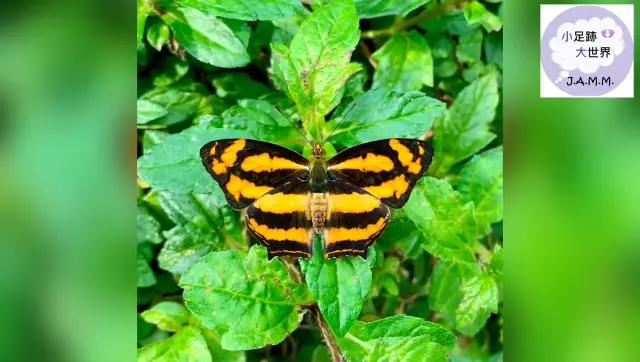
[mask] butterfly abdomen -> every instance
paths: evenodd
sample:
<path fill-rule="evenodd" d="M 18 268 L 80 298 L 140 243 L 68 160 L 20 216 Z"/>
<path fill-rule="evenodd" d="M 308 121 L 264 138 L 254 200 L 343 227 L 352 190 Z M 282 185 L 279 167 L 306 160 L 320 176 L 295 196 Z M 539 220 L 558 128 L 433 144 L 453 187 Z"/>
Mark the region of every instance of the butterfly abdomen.
<path fill-rule="evenodd" d="M 327 218 L 327 214 L 328 210 L 327 203 L 327 197 L 325 193 L 313 193 L 310 200 L 310 211 L 312 224 L 315 232 L 319 234 L 324 227 Z"/>

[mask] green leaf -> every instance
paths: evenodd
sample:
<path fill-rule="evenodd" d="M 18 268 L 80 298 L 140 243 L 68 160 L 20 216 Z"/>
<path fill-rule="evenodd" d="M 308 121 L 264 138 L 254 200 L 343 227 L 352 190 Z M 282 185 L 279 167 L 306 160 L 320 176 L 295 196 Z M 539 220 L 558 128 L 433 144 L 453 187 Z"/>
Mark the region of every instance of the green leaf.
<path fill-rule="evenodd" d="M 220 18 L 233 32 L 236 36 L 241 42 L 245 48 L 248 48 L 250 42 L 250 38 L 252 33 L 248 25 L 245 21 L 233 20 L 234 19 Z"/>
<path fill-rule="evenodd" d="M 302 23 L 306 20 L 310 13 L 305 8 L 305 11 L 289 17 L 273 21 L 273 30 L 269 41 L 267 41 L 265 45 L 269 46 L 269 43 L 274 44 L 281 44 L 289 46 L 294 36 L 299 30 Z M 279 64 L 276 53 L 272 51 L 270 55 L 270 62 L 271 66 L 268 70 L 269 78 L 277 90 L 284 92 L 286 92 L 288 87 L 283 75 L 278 66 Z"/>
<path fill-rule="evenodd" d="M 289 46 L 294 36 L 298 33 L 303 22 L 307 19 L 310 14 L 308 10 L 304 9 L 304 11 L 294 15 L 285 18 L 274 20 L 272 22 L 274 29 L 272 36 L 271 43 L 279 44 L 283 44 Z"/>
<path fill-rule="evenodd" d="M 439 89 L 455 98 L 468 84 L 458 73 L 455 76 L 440 80 L 437 86 Z"/>
<path fill-rule="evenodd" d="M 208 16 L 197 10 L 189 8 L 179 8 L 161 17 L 170 26 L 176 38 L 189 54 L 195 58 L 205 63 L 224 68 L 232 68 L 245 66 L 251 61 L 246 48 L 248 44 L 248 29 L 245 25 L 235 29 L 226 22 L 213 16 Z"/>
<path fill-rule="evenodd" d="M 503 251 L 502 247 L 497 243 L 494 248 L 491 260 L 487 268 L 489 275 L 495 278 L 501 288 L 503 281 Z"/>
<path fill-rule="evenodd" d="M 217 128 L 209 123 L 204 123 L 189 128 L 178 134 L 172 134 L 166 137 L 165 141 L 154 147 L 147 153 L 138 159 L 138 176 L 157 190 L 169 190 L 175 193 L 186 193 L 193 192 L 201 194 L 213 194 L 218 196 L 220 200 L 223 200 L 222 192 L 217 184 L 206 171 L 202 164 L 199 153 L 200 148 L 209 141 L 218 139 L 247 137 L 252 138 L 250 132 L 237 130 Z"/>
<path fill-rule="evenodd" d="M 169 113 L 162 105 L 144 99 L 137 100 L 137 124 L 144 124 L 162 117 Z"/>
<path fill-rule="evenodd" d="M 218 127 L 230 128 L 247 132 L 257 139 L 263 141 L 275 143 L 292 148 L 299 148 L 299 146 L 304 140 L 296 129 L 291 124 L 276 108 L 266 101 L 245 99 L 238 102 L 238 105 L 231 108 L 222 113 L 223 123 Z"/>
<path fill-rule="evenodd" d="M 398 315 L 368 323 L 356 322 L 345 337 L 336 339 L 340 348 L 345 354 L 348 361 L 428 361 L 432 362 L 447 361 L 447 354 L 454 348 L 456 339 L 454 335 L 438 324 L 432 323 L 419 318 L 402 315 Z"/>
<path fill-rule="evenodd" d="M 201 104 L 201 108 L 199 109 L 198 116 L 193 120 L 193 124 L 199 124 L 199 117 L 203 116 L 212 115 L 219 115 L 226 110 L 233 106 L 236 101 L 230 98 L 222 98 L 214 94 L 210 94 L 205 98 Z"/>
<path fill-rule="evenodd" d="M 479 1 L 472 1 L 464 4 L 464 15 L 469 24 L 480 23 L 484 27 L 487 32 L 495 31 L 499 31 L 502 27 L 502 20 L 497 16 L 488 11 Z"/>
<path fill-rule="evenodd" d="M 466 82 L 471 83 L 475 81 L 484 75 L 488 74 L 489 71 L 483 62 L 474 62 L 471 66 L 467 68 L 462 71 L 462 77 Z"/>
<path fill-rule="evenodd" d="M 362 19 L 373 18 L 399 14 L 405 16 L 422 5 L 430 1 L 431 0 L 378 0 L 374 1 L 368 0 L 354 0 L 354 1 L 358 16 Z M 332 0 L 312 0 L 312 4 L 314 8 L 325 5 Z"/>
<path fill-rule="evenodd" d="M 240 230 L 240 221 L 234 211 L 227 205 L 221 193 L 209 194 L 179 194 L 168 192 L 161 192 L 158 197 L 161 207 L 176 225 L 173 229 L 165 232 L 166 241 L 158 256 L 158 262 L 160 267 L 175 274 L 181 274 L 193 264 L 196 260 L 212 251 L 234 248 L 242 248 L 245 242 Z"/>
<path fill-rule="evenodd" d="M 168 135 L 168 133 L 163 131 L 155 130 L 145 130 L 143 137 L 143 153 L 146 153 L 152 147 L 164 141 Z"/>
<path fill-rule="evenodd" d="M 138 243 L 136 248 L 138 257 L 143 259 L 149 262 L 153 260 L 154 254 L 154 252 L 152 244 L 146 242 L 144 243 Z"/>
<path fill-rule="evenodd" d="M 221 337 L 215 330 L 206 328 L 202 328 L 201 332 L 206 340 L 211 354 L 215 362 L 246 362 L 246 355 L 244 351 L 229 351 L 222 348 L 221 341 Z"/>
<path fill-rule="evenodd" d="M 156 284 L 157 282 L 156 278 L 147 260 L 138 253 L 137 262 L 137 288 L 144 288 L 152 286 Z"/>
<path fill-rule="evenodd" d="M 453 76 L 458 70 L 458 64 L 455 60 L 451 54 L 446 58 L 436 58 L 434 62 L 434 74 L 439 78 L 447 78 Z"/>
<path fill-rule="evenodd" d="M 503 219 L 503 153 L 502 146 L 501 146 L 475 156 L 465 165 L 460 174 L 460 180 L 458 181 L 457 188 L 460 194 L 468 201 L 473 201 L 475 208 L 475 216 L 478 226 L 478 230 L 485 235 L 490 232 L 490 224 L 497 222 Z"/>
<path fill-rule="evenodd" d="M 142 69 L 148 64 L 149 60 L 149 56 L 146 44 L 145 43 L 141 41 L 141 42 L 137 43 L 137 52 L 136 54 L 137 58 L 138 70 Z"/>
<path fill-rule="evenodd" d="M 142 43 L 142 39 L 143 39 L 146 22 L 147 18 L 151 12 L 151 10 L 148 6 L 146 0 L 137 0 L 137 40 L 138 48 Z"/>
<path fill-rule="evenodd" d="M 358 14 L 361 19 L 374 18 L 383 16 L 400 14 L 404 16 L 431 0 L 383 0 L 379 1 L 361 0 L 355 0 L 356 9 Z"/>
<path fill-rule="evenodd" d="M 441 16 L 420 23 L 419 27 L 425 30 L 427 34 L 434 33 L 447 33 L 458 36 L 462 35 L 480 27 L 480 23 L 474 23 L 472 24 L 468 23 L 463 12 L 459 10 L 453 10 L 455 11 L 450 11 Z"/>
<path fill-rule="evenodd" d="M 246 73 L 235 72 L 231 73 L 226 73 L 217 77 L 212 80 L 212 83 L 216 89 L 216 94 L 222 98 L 229 97 L 236 100 L 239 99 L 256 99 L 265 94 L 266 94 L 272 91 L 264 84 L 251 79 Z"/>
<path fill-rule="evenodd" d="M 415 30 L 408 32 L 398 32 L 372 55 L 373 59 L 378 62 L 378 66 L 375 71 L 372 89 L 383 87 L 387 87 L 400 92 L 419 90 L 424 86 L 433 87 L 433 60 L 429 46 L 423 36 Z"/>
<path fill-rule="evenodd" d="M 368 79 L 368 73 L 363 71 L 362 72 L 358 72 L 353 75 L 347 82 L 344 87 L 344 93 L 343 98 L 349 99 L 357 97 L 365 93 L 365 85 Z"/>
<path fill-rule="evenodd" d="M 185 290 L 184 297 L 187 308 L 207 327 L 216 329 L 222 337 L 221 342 L 223 348 L 227 350 L 244 350 L 261 348 L 268 344 L 278 344 L 297 327 L 302 317 L 299 305 L 310 303 L 313 299 L 306 285 L 294 283 L 291 279 L 285 266 L 276 258 L 268 262 L 266 248 L 255 244 L 248 253 L 237 250 L 214 252 L 202 258 L 181 276 L 180 285 Z"/>
<path fill-rule="evenodd" d="M 205 116 L 201 118 L 200 123 L 187 129 L 181 133 L 169 135 L 164 142 L 153 148 L 138 160 L 138 173 L 140 178 L 158 190 L 168 190 L 178 193 L 214 193 L 221 196 L 222 194 L 218 186 L 204 168 L 199 153 L 200 148 L 209 141 L 227 138 L 238 138 L 242 137 L 277 143 L 292 147 L 300 143 L 301 139 L 298 132 L 291 125 L 277 110 L 266 101 L 252 100 L 241 100 L 238 105 L 223 112 L 222 117 L 214 116 Z"/>
<path fill-rule="evenodd" d="M 465 18 L 469 24 L 473 24 L 479 22 L 482 18 L 487 9 L 478 1 L 472 1 L 464 3 L 464 8 L 463 10 Z"/>
<path fill-rule="evenodd" d="M 380 295 L 382 289 L 386 289 L 389 294 L 395 296 L 399 296 L 399 283 L 402 278 L 401 271 L 400 260 L 395 257 L 386 257 L 382 266 L 376 266 L 373 271 L 374 278 L 371 296 L 374 297 Z"/>
<path fill-rule="evenodd" d="M 497 16 L 492 13 L 487 11 L 485 14 L 483 18 L 480 22 L 486 31 L 489 32 L 493 31 L 496 32 L 501 30 L 502 28 L 503 22 L 501 18 L 502 17 Z"/>
<path fill-rule="evenodd" d="M 422 247 L 425 240 L 422 232 L 417 228 L 412 220 L 408 218 L 402 209 L 392 210 L 391 220 L 384 232 L 376 241 L 376 248 L 385 251 L 398 246 L 408 258 L 414 258 L 424 251 Z"/>
<path fill-rule="evenodd" d="M 373 261 L 374 249 L 369 247 L 367 261 L 359 257 L 351 257 L 333 258 L 325 260 L 323 256 L 321 242 L 317 240 L 312 257 L 308 260 L 299 259 L 307 283 L 314 297 L 318 302 L 318 306 L 325 320 L 337 336 L 344 336 L 357 319 L 362 309 L 363 303 L 370 291 L 372 280 L 371 265 Z"/>
<path fill-rule="evenodd" d="M 330 110 L 331 105 L 338 92 L 352 74 L 362 69 L 362 65 L 348 62 L 359 38 L 358 20 L 352 0 L 335 0 L 313 12 L 301 26 L 299 32 L 294 36 L 289 48 L 281 44 L 272 44 L 274 73 L 281 73 L 287 85 L 287 93 L 297 104 L 299 113 L 307 130 L 312 133 L 312 138 L 317 139 L 321 138 L 318 127 L 322 125 L 324 117 Z"/>
<path fill-rule="evenodd" d="M 485 324 L 491 313 L 498 313 L 498 287 L 495 280 L 488 273 L 484 273 L 474 277 L 464 283 L 461 288 L 462 300 L 456 311 L 456 329 L 468 335 L 475 335 Z"/>
<path fill-rule="evenodd" d="M 176 82 L 186 75 L 190 67 L 188 62 L 177 57 L 172 56 L 168 56 L 161 59 L 157 66 L 151 69 L 150 74 L 153 79 L 152 82 L 155 87 L 166 87 Z"/>
<path fill-rule="evenodd" d="M 169 301 L 164 301 L 155 305 L 151 308 L 141 313 L 142 318 L 147 322 L 155 325 L 160 329 L 171 332 L 177 332 L 181 330 L 183 325 L 189 324 L 190 314 L 189 312 L 185 307 L 178 303 Z"/>
<path fill-rule="evenodd" d="M 484 336 L 479 336 L 479 338 L 469 339 L 471 344 L 465 345 L 463 348 L 458 345 L 450 355 L 451 362 L 503 362 L 503 352 L 493 353 L 490 350 L 483 342 Z"/>
<path fill-rule="evenodd" d="M 153 120 L 153 125 L 160 125 L 169 126 L 183 122 L 189 119 L 197 113 L 204 98 L 202 94 L 189 90 L 185 90 L 175 87 L 161 88 L 154 89 L 148 92 L 141 97 L 142 100 L 146 100 L 157 104 L 166 109 L 168 113 L 160 118 Z"/>
<path fill-rule="evenodd" d="M 475 262 L 467 262 L 455 259 L 450 261 L 438 260 L 433 270 L 430 281 L 429 290 L 429 300 L 430 308 L 435 311 L 440 312 L 447 321 L 455 327 L 456 311 L 463 297 L 463 294 L 460 288 L 467 281 L 481 274 L 480 266 Z"/>
<path fill-rule="evenodd" d="M 456 56 L 459 61 L 464 62 L 476 62 L 480 60 L 482 52 L 483 31 L 480 29 L 476 29 L 459 37 L 459 43 L 456 48 Z"/>
<path fill-rule="evenodd" d="M 494 32 L 489 34 L 485 37 L 484 46 L 484 50 L 486 61 L 497 65 L 501 70 L 503 67 L 503 38 L 502 32 Z"/>
<path fill-rule="evenodd" d="M 233 19 L 253 21 L 258 20 L 274 20 L 283 18 L 300 12 L 304 10 L 301 2 L 297 0 L 199 0 L 176 0 L 180 5 L 198 10 L 209 15 L 218 16 Z"/>
<path fill-rule="evenodd" d="M 333 361 L 329 352 L 325 344 L 320 344 L 314 349 L 312 357 L 311 362 L 333 362 Z"/>
<path fill-rule="evenodd" d="M 348 120 L 343 121 L 328 140 L 336 146 L 349 147 L 366 142 L 393 137 L 401 137 L 414 138 L 420 136 L 431 127 L 434 118 L 443 113 L 446 108 L 445 104 L 418 91 L 399 93 L 381 88 L 369 91 L 356 99 L 356 104 L 348 115 Z M 327 123 L 325 129 L 327 133 L 334 129 L 337 121 L 343 117 L 346 110 L 345 108 L 339 114 L 335 114 L 331 122 Z"/>
<path fill-rule="evenodd" d="M 155 330 L 154 326 L 148 323 L 146 323 L 138 314 L 137 319 L 137 340 L 140 345 L 141 341 L 142 340 L 143 340 L 147 337 Z"/>
<path fill-rule="evenodd" d="M 415 187 L 408 202 L 404 208 L 406 214 L 424 234 L 426 242 L 423 246 L 430 254 L 447 261 L 458 260 L 468 262 L 475 262 L 476 228 L 472 203 L 467 203 L 451 186 L 447 181 L 425 176 Z"/>
<path fill-rule="evenodd" d="M 434 58 L 445 58 L 449 57 L 452 53 L 453 49 L 453 40 L 444 34 L 434 33 L 429 33 L 425 35 L 425 36 L 431 50 L 432 54 Z"/>
<path fill-rule="evenodd" d="M 171 31 L 169 26 L 163 21 L 157 17 L 153 17 L 151 23 L 148 28 L 146 34 L 146 38 L 148 43 L 155 49 L 159 52 L 161 51 L 163 46 L 169 42 L 171 35 Z"/>
<path fill-rule="evenodd" d="M 143 204 L 138 204 L 137 209 L 137 237 L 138 243 L 143 243 L 147 242 L 155 244 L 159 244 L 162 240 L 162 237 L 160 235 L 160 225 L 158 221 L 152 216 L 148 208 Z"/>
<path fill-rule="evenodd" d="M 476 153 L 486 146 L 497 136 L 489 130 L 489 124 L 494 120 L 499 99 L 497 77 L 494 72 L 477 80 L 462 90 L 450 108 L 445 112 L 445 116 L 434 123 L 434 147 L 435 151 L 434 164 L 430 170 L 431 174 L 442 175 L 452 166 Z"/>
<path fill-rule="evenodd" d="M 189 362 L 211 362 L 212 358 L 202 333 L 195 327 L 188 326 L 169 338 L 159 340 L 144 347 L 137 351 L 137 362 L 170 362 L 174 361 Z"/>

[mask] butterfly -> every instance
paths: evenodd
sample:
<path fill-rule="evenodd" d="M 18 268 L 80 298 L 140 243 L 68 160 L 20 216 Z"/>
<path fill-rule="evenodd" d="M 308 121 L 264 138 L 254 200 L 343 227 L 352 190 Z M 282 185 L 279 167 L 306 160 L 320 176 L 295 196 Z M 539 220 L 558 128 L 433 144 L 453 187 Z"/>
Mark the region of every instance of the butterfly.
<path fill-rule="evenodd" d="M 414 139 L 393 138 L 365 143 L 343 150 L 327 160 L 325 151 L 320 143 L 313 144 L 309 159 L 294 151 L 272 143 L 247 139 L 225 139 L 212 141 L 201 147 L 200 154 L 204 167 L 220 186 L 230 206 L 236 209 L 246 208 L 245 219 L 250 233 L 267 247 L 269 260 L 278 255 L 310 258 L 315 233 L 321 234 L 323 239 L 323 254 L 325 259 L 348 255 L 366 257 L 367 249 L 383 231 L 390 221 L 390 208 L 400 208 L 406 203 L 414 186 L 427 170 L 433 157 L 433 150 L 428 143 Z"/>

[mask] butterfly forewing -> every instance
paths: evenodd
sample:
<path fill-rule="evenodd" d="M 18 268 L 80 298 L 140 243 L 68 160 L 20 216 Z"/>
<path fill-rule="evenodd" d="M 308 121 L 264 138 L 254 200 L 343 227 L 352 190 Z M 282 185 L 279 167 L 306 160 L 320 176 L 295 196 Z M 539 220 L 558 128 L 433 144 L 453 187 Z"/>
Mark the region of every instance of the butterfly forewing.
<path fill-rule="evenodd" d="M 327 219 L 323 233 L 323 245 L 325 258 L 337 257 L 348 255 L 355 256 L 359 255 L 366 259 L 367 249 L 387 226 L 390 216 L 389 208 L 373 195 L 358 187 L 339 179 L 330 179 L 327 184 Z"/>
<path fill-rule="evenodd" d="M 380 199 L 383 203 L 393 208 L 400 208 L 406 203 L 415 184 L 423 176 L 430 164 L 433 156 L 433 150 L 430 145 L 423 141 L 412 139 L 388 139 L 361 144 L 342 151 L 328 161 L 328 171 L 331 178 L 344 180 L 353 185 L 361 188 Z"/>
<path fill-rule="evenodd" d="M 246 139 L 224 139 L 210 142 L 201 148 L 200 153 L 204 167 L 219 184 L 225 195 L 227 201 L 233 208 L 240 209 L 246 207 L 260 197 L 273 189 L 286 183 L 288 178 L 296 174 L 308 174 L 308 160 L 298 153 L 283 147 L 270 143 Z"/>
<path fill-rule="evenodd" d="M 247 208 L 245 216 L 248 230 L 268 248 L 269 259 L 275 256 L 287 255 L 307 258 L 311 256 L 312 226 L 308 208 L 311 195 L 308 181 L 303 174 L 299 174 L 283 185 L 272 190 L 259 198 Z"/>

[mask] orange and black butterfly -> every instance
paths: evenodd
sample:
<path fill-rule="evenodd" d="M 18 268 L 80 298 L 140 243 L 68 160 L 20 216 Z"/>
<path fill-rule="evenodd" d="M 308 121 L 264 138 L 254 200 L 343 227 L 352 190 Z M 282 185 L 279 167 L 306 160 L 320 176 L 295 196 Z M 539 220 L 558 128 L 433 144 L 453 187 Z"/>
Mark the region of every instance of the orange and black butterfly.
<path fill-rule="evenodd" d="M 311 257 L 314 233 L 320 233 L 323 238 L 323 250 L 325 258 L 353 255 L 359 255 L 366 259 L 367 249 L 382 232 L 390 220 L 390 208 L 400 208 L 406 203 L 415 184 L 424 175 L 432 160 L 433 150 L 425 141 L 394 138 L 365 143 L 345 150 L 327 160 L 325 151 L 320 143 L 314 143 L 309 160 L 295 151 L 270 143 L 246 139 L 226 139 L 209 142 L 201 148 L 200 153 L 204 167 L 219 184 L 231 206 L 236 209 L 247 208 L 245 218 L 249 231 L 267 247 L 270 259 L 278 255 L 288 255 L 298 257 Z"/>

